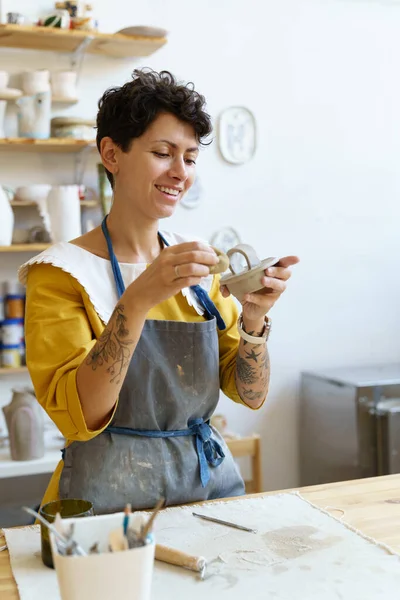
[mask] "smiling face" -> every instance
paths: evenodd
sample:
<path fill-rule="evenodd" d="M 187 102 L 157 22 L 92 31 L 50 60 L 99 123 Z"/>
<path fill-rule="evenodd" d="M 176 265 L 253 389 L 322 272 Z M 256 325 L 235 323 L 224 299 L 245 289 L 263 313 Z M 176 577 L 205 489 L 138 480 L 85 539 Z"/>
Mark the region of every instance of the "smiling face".
<path fill-rule="evenodd" d="M 152 221 L 171 216 L 177 204 L 192 185 L 195 177 L 195 165 L 198 154 L 198 144 L 193 127 L 169 113 L 160 113 L 140 138 L 133 138 L 130 150 L 125 153 L 108 138 L 102 138 L 101 151 L 103 162 L 114 178 L 114 202 L 124 203 L 125 210 L 131 209 L 143 219 Z"/>

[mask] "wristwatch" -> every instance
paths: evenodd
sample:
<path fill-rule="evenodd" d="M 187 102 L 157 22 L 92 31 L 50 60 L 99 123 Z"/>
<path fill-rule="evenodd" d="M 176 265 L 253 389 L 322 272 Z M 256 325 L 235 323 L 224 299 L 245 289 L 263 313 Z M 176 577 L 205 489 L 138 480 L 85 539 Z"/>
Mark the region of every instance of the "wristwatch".
<path fill-rule="evenodd" d="M 254 336 L 249 334 L 244 330 L 243 325 L 243 317 L 242 313 L 239 317 L 237 324 L 239 335 L 246 341 L 253 344 L 261 344 L 266 343 L 269 337 L 271 329 L 271 319 L 265 315 L 264 326 L 262 333 L 258 336 Z"/>

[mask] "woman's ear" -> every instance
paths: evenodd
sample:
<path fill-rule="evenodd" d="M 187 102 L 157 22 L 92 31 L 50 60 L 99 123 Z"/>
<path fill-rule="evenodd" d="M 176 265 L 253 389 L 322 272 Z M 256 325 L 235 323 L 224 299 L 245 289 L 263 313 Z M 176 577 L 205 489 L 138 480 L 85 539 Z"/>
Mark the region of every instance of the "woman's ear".
<path fill-rule="evenodd" d="M 115 176 L 119 171 L 118 158 L 118 148 L 110 137 L 105 137 L 101 139 L 100 146 L 100 153 L 103 165 L 107 170 Z"/>

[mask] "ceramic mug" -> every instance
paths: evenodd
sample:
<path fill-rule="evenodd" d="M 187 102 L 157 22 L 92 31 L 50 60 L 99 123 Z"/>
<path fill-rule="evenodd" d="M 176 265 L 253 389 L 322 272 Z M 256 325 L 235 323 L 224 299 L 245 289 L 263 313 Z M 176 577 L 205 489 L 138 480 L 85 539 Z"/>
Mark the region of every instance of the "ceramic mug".
<path fill-rule="evenodd" d="M 51 73 L 51 87 L 53 96 L 68 99 L 73 99 L 77 98 L 77 73 L 74 71 L 59 71 Z"/>
<path fill-rule="evenodd" d="M 41 70 L 31 71 L 27 71 L 22 74 L 22 89 L 25 95 L 29 96 L 44 92 L 50 91 L 50 75 L 49 70 L 43 69 Z"/>

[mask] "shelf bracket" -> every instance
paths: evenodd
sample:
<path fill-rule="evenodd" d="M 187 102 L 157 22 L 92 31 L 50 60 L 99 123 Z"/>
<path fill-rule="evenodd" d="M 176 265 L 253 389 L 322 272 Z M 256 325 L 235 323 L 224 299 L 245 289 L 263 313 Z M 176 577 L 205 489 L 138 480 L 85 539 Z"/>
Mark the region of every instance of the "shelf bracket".
<path fill-rule="evenodd" d="M 90 43 L 94 40 L 94 36 L 89 35 L 84 38 L 80 44 L 76 49 L 71 55 L 70 60 L 71 65 L 71 69 L 76 70 L 77 74 L 77 79 L 79 80 L 82 63 L 85 52 Z"/>
<path fill-rule="evenodd" d="M 82 148 L 76 155 L 75 158 L 75 183 L 80 186 L 82 183 L 85 170 L 88 158 L 90 154 L 95 146 L 94 142 Z"/>

